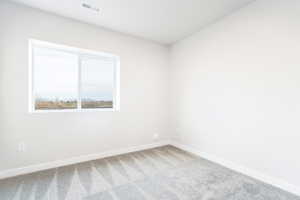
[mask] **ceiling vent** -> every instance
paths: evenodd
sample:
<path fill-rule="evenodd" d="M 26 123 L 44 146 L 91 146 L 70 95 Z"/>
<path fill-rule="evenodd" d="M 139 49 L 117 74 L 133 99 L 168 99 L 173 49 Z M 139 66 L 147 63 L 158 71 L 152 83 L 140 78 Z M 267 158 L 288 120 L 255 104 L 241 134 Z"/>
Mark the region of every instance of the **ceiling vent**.
<path fill-rule="evenodd" d="M 95 12 L 99 12 L 101 10 L 98 8 L 93 6 L 86 3 L 82 3 L 82 7 L 86 8 Z"/>

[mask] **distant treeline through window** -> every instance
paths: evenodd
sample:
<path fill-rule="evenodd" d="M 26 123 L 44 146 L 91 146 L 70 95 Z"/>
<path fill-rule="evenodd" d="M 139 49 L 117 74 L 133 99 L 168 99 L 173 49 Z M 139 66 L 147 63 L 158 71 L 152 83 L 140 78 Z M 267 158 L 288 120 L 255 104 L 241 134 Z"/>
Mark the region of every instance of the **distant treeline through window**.
<path fill-rule="evenodd" d="M 48 43 L 34 40 L 30 40 L 31 52 L 31 73 L 32 79 L 31 86 L 31 100 L 32 104 L 30 107 L 30 111 L 42 111 L 95 109 L 115 109 L 117 102 L 117 71 L 119 60 L 117 56 L 108 54 L 58 45 Z"/>

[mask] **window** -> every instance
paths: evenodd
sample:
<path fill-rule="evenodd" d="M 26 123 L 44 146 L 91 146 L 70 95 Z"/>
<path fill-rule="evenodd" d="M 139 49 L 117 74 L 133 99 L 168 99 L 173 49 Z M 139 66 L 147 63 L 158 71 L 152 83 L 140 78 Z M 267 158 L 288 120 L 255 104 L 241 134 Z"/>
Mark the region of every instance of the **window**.
<path fill-rule="evenodd" d="M 114 55 L 86 50 L 34 40 L 30 40 L 29 50 L 30 54 L 29 62 L 30 70 L 30 103 L 29 107 L 31 112 L 71 111 L 94 110 L 118 110 L 118 78 L 119 58 Z"/>

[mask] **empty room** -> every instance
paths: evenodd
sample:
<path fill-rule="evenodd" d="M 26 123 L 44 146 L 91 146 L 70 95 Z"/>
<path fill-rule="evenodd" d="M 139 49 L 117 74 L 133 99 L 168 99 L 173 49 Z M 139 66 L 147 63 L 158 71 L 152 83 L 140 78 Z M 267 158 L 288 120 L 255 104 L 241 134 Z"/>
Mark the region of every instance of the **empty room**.
<path fill-rule="evenodd" d="M 300 200 L 300 0 L 72 0 L 0 0 L 0 200 Z"/>

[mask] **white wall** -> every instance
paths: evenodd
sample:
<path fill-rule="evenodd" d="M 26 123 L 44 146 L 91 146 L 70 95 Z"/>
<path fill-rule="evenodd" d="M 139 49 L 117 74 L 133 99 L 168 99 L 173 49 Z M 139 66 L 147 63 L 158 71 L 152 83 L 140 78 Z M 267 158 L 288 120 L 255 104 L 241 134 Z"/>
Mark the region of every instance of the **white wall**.
<path fill-rule="evenodd" d="M 197 148 L 201 151 L 229 161 L 300 187 L 300 128 L 299 124 L 300 112 L 300 0 L 280 0 L 276 1 L 260 0 L 253 3 L 233 14 L 226 17 L 196 34 L 174 45 L 171 50 L 172 64 L 171 77 L 172 97 L 171 95 L 173 132 L 177 134 L 176 138 L 183 143 Z"/>
<path fill-rule="evenodd" d="M 109 31 L 19 5 L 1 1 L 0 6 L 0 112 L 0 171 L 41 163 L 78 156 L 152 143 L 154 133 L 159 133 L 162 140 L 168 137 L 167 97 L 168 77 L 168 48 L 148 41 Z M 120 56 L 121 64 L 120 112 L 57 113 L 39 114 L 28 114 L 28 40 L 31 38 L 88 49 L 112 53 Z M 19 141 L 24 141 L 27 145 L 27 150 L 24 154 L 17 151 Z"/>

